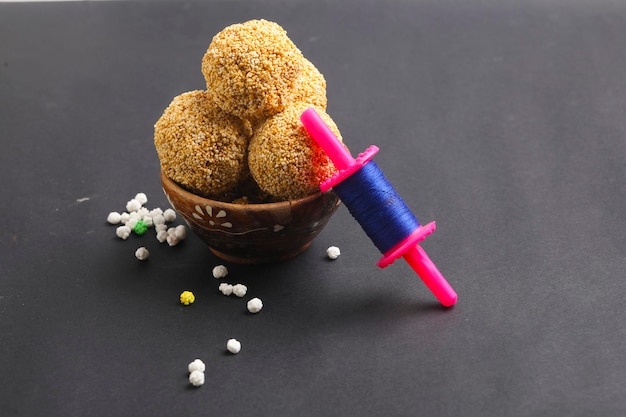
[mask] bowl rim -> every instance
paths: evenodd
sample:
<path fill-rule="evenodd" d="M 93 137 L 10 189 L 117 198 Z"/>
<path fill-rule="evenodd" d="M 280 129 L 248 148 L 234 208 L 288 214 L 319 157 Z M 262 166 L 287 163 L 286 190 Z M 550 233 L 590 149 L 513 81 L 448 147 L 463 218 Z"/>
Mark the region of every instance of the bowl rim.
<path fill-rule="evenodd" d="M 335 193 L 331 190 L 324 192 L 320 191 L 300 198 L 276 202 L 266 203 L 251 203 L 243 204 L 226 202 L 212 199 L 195 194 L 185 189 L 166 175 L 162 168 L 160 171 L 162 183 L 164 187 L 170 188 L 181 194 L 185 198 L 191 200 L 198 200 L 213 204 L 214 206 L 219 205 L 225 208 L 229 208 L 232 210 L 242 209 L 253 211 L 257 210 L 264 211 L 289 207 L 295 204 L 307 204 L 317 199 L 326 194 L 330 195 Z"/>

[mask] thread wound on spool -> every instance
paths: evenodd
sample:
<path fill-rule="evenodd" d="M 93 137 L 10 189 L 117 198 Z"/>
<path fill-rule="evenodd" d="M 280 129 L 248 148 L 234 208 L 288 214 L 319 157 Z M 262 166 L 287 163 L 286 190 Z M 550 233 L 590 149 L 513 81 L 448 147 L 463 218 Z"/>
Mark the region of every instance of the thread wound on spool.
<path fill-rule="evenodd" d="M 376 145 L 372 145 L 362 153 L 359 154 L 352 164 L 348 167 L 340 170 L 330 178 L 320 184 L 320 190 L 324 192 L 345 180 L 347 178 L 351 176 L 363 166 L 370 162 L 379 149 Z"/>
<path fill-rule="evenodd" d="M 418 220 L 385 177 L 383 173 L 374 161 L 370 161 L 352 175 L 333 187 L 352 215 L 359 223 L 368 236 L 381 253 L 385 253 L 410 235 L 420 224 Z"/>

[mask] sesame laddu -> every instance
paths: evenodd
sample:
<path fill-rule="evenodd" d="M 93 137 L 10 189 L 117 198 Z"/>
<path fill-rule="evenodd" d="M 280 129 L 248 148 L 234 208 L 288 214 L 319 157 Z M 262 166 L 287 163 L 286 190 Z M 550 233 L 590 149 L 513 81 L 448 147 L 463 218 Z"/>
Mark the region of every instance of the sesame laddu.
<path fill-rule="evenodd" d="M 334 174 L 336 170 L 332 162 L 324 152 L 310 136 L 300 121 L 300 114 L 310 106 L 304 103 L 296 103 L 265 121 L 257 130 L 251 139 L 248 151 L 248 163 L 251 174 L 256 182 L 263 191 L 277 198 L 286 200 L 303 197 L 319 191 L 319 184 Z M 336 135 L 341 138 L 340 133 L 332 119 L 320 108 L 315 109 Z"/>
<path fill-rule="evenodd" d="M 227 27 L 214 36 L 202 60 L 202 72 L 206 81 L 207 90 L 211 91 L 217 105 L 225 112 L 254 122 L 265 119 L 281 111 L 292 101 L 296 84 L 302 70 L 304 56 L 287 35 L 286 31 L 276 23 L 263 20 L 252 20 L 247 22 L 233 25 Z"/>
<path fill-rule="evenodd" d="M 294 103 L 306 103 L 325 110 L 327 106 L 326 81 L 322 73 L 318 70 L 316 66 L 304 57 L 303 62 L 303 66 L 301 74 L 297 81 L 293 99 Z"/>
<path fill-rule="evenodd" d="M 167 176 L 191 192 L 208 197 L 218 196 L 237 186 L 241 179 L 248 175 L 246 156 L 251 129 L 248 123 L 234 116 L 225 113 L 214 105 L 208 91 L 190 91 L 175 97 L 154 126 L 154 142 L 162 169 Z"/>

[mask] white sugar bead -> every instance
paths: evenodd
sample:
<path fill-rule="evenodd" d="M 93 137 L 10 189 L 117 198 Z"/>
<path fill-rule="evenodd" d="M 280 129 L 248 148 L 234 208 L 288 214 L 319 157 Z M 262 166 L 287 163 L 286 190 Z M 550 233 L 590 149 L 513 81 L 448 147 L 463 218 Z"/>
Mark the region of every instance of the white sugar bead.
<path fill-rule="evenodd" d="M 155 231 L 158 233 L 162 231 L 166 233 L 167 235 L 167 225 L 163 224 L 155 224 L 154 227 L 155 227 Z"/>
<path fill-rule="evenodd" d="M 130 218 L 130 214 L 126 212 L 122 212 L 124 213 L 121 213 L 120 218 L 121 223 L 126 224 L 127 222 Z"/>
<path fill-rule="evenodd" d="M 221 283 L 219 286 L 219 291 L 223 294 L 227 296 L 230 296 L 233 292 L 233 285 L 226 283 Z"/>
<path fill-rule="evenodd" d="M 131 232 L 131 228 L 125 225 L 123 226 L 119 226 L 116 230 L 116 235 L 120 238 L 124 240 L 125 240 L 130 236 Z"/>
<path fill-rule="evenodd" d="M 159 230 L 157 233 L 156 237 L 157 239 L 160 243 L 164 243 L 167 239 L 168 236 L 167 231 L 163 230 Z"/>
<path fill-rule="evenodd" d="M 186 238 L 187 230 L 185 225 L 179 225 L 175 227 L 175 235 L 178 239 L 179 240 L 183 240 Z"/>
<path fill-rule="evenodd" d="M 132 217 L 124 224 L 132 230 L 135 226 L 139 220 L 135 217 L 134 217 L 130 216 Z"/>
<path fill-rule="evenodd" d="M 195 360 L 188 364 L 188 369 L 190 373 L 194 372 L 195 371 L 205 372 L 205 364 L 202 360 L 198 359 L 195 359 Z"/>
<path fill-rule="evenodd" d="M 169 246 L 175 246 L 181 241 L 174 235 L 170 235 L 169 233 L 166 238 L 166 240 Z"/>
<path fill-rule="evenodd" d="M 152 212 L 151 211 L 152 220 L 154 225 L 164 225 L 165 223 L 165 219 L 163 215 L 164 214 L 152 214 Z"/>
<path fill-rule="evenodd" d="M 247 302 L 247 308 L 250 313 L 256 313 L 260 312 L 263 307 L 263 305 L 262 301 L 258 298 L 253 298 Z"/>
<path fill-rule="evenodd" d="M 163 216 L 164 216 L 166 222 L 173 222 L 175 219 L 176 221 L 176 213 L 173 209 L 169 208 L 163 212 Z"/>
<path fill-rule="evenodd" d="M 228 274 L 228 270 L 226 266 L 224 265 L 218 265 L 213 268 L 212 273 L 214 278 L 219 279 L 226 277 Z"/>
<path fill-rule="evenodd" d="M 142 261 L 148 259 L 149 255 L 150 255 L 148 249 L 144 247 L 139 247 L 135 252 L 135 254 L 136 258 Z"/>
<path fill-rule="evenodd" d="M 176 245 L 186 238 L 186 228 L 183 224 L 178 226 L 168 228 L 166 233 L 167 235 L 166 239 L 168 244 L 171 246 L 175 246 Z"/>
<path fill-rule="evenodd" d="M 236 339 L 232 338 L 227 341 L 227 349 L 230 353 L 235 354 L 239 353 L 241 349 L 241 343 Z"/>
<path fill-rule="evenodd" d="M 146 194 L 144 193 L 139 193 L 133 198 L 138 201 L 143 205 L 145 205 L 146 204 L 148 200 Z"/>
<path fill-rule="evenodd" d="M 137 210 L 137 215 L 141 218 L 143 218 L 150 215 L 150 211 L 146 208 L 141 206 L 139 210 Z"/>
<path fill-rule="evenodd" d="M 330 246 L 327 250 L 327 257 L 332 260 L 333 260 L 337 259 L 340 255 L 340 250 L 338 247 L 334 246 Z"/>
<path fill-rule="evenodd" d="M 193 386 L 198 387 L 204 384 L 205 380 L 205 376 L 203 372 L 196 370 L 192 372 L 191 372 L 189 376 L 189 381 Z"/>
<path fill-rule="evenodd" d="M 247 292 L 247 288 L 245 285 L 241 284 L 237 284 L 233 286 L 233 294 L 234 294 L 238 297 L 243 297 L 245 296 Z"/>
<path fill-rule="evenodd" d="M 126 206 L 126 210 L 130 212 L 134 212 L 139 210 L 142 206 L 142 205 L 139 201 L 135 199 L 131 199 L 131 200 L 127 202 Z"/>
<path fill-rule="evenodd" d="M 117 224 L 119 224 L 121 221 L 121 217 L 120 213 L 116 212 L 112 212 L 108 214 L 107 218 L 107 222 L 114 225 Z"/>
<path fill-rule="evenodd" d="M 163 214 L 163 210 L 162 209 L 157 207 L 151 210 L 150 211 L 150 215 L 154 217 L 154 216 L 158 215 L 162 215 Z"/>

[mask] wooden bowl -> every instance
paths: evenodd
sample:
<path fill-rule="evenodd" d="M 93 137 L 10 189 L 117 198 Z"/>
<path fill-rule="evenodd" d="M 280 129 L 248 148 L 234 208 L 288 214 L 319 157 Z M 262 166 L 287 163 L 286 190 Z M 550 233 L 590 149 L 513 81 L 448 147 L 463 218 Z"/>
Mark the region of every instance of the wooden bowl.
<path fill-rule="evenodd" d="M 170 203 L 189 226 L 208 246 L 215 255 L 229 262 L 248 264 L 271 263 L 293 258 L 307 249 L 313 240 L 325 226 L 341 202 L 333 191 L 318 193 L 302 198 L 283 202 L 256 204 L 233 204 L 205 198 L 185 190 L 161 172 L 161 180 L 164 191 Z"/>

